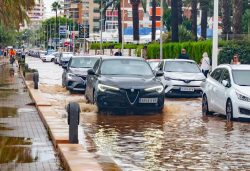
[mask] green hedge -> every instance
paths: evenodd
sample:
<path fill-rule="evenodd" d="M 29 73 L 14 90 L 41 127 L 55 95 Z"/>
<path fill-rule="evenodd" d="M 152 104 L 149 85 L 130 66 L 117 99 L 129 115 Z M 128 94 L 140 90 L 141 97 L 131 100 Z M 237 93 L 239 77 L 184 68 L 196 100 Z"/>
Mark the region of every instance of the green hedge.
<path fill-rule="evenodd" d="M 221 64 L 229 64 L 231 61 L 234 54 L 238 54 L 240 58 L 240 62 L 243 64 L 250 64 L 250 41 L 239 41 L 235 42 L 231 42 L 229 43 L 224 47 L 223 47 L 219 54 L 218 59 L 218 63 Z"/>
<path fill-rule="evenodd" d="M 203 53 L 206 52 L 211 56 L 212 52 L 212 42 L 210 41 L 203 41 L 201 42 L 193 42 L 175 43 L 169 43 L 163 44 L 163 57 L 164 59 L 169 58 L 178 58 L 182 48 L 185 48 L 191 59 L 196 60 L 194 61 L 200 62 Z M 149 44 L 147 50 L 147 55 L 149 59 L 159 58 L 160 56 L 160 45 L 158 44 Z"/>
<path fill-rule="evenodd" d="M 118 49 L 122 47 L 122 44 L 120 43 L 114 43 L 106 42 L 102 44 L 102 48 L 105 49 L 110 49 L 111 44 L 113 47 L 114 45 L 114 49 Z M 124 49 L 136 49 L 138 45 L 134 44 L 124 44 Z M 100 43 L 91 43 L 90 49 L 99 50 L 100 48 Z"/>

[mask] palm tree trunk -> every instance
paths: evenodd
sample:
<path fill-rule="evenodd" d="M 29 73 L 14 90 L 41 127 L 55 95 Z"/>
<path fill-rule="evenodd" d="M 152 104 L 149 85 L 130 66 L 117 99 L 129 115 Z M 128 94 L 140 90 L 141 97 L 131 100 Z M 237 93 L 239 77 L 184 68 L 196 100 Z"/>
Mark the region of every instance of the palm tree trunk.
<path fill-rule="evenodd" d="M 178 0 L 178 24 L 181 25 L 183 21 L 183 16 L 182 18 L 183 11 L 182 10 L 183 4 L 182 0 Z"/>
<path fill-rule="evenodd" d="M 135 41 L 139 41 L 139 15 L 138 11 L 139 13 L 139 8 L 140 0 L 132 0 L 130 1 L 132 6 L 133 23 L 133 40 Z"/>
<path fill-rule="evenodd" d="M 57 13 L 57 8 L 56 11 L 56 22 L 55 20 L 56 24 L 55 22 L 56 27 L 55 32 L 56 32 L 56 36 L 57 38 L 58 31 L 57 18 L 58 18 Z M 56 49 L 57 47 L 57 39 L 56 41 Z"/>
<path fill-rule="evenodd" d="M 241 34 L 242 32 L 242 23 L 243 7 L 243 0 L 233 0 L 233 33 L 236 34 Z"/>
<path fill-rule="evenodd" d="M 152 32 L 151 37 L 152 35 L 151 40 L 152 42 L 155 41 L 156 33 L 156 0 L 152 0 L 152 29 L 151 27 L 152 31 L 150 32 Z"/>
<path fill-rule="evenodd" d="M 118 14 L 118 31 L 119 39 L 119 43 L 122 43 L 122 21 L 121 17 L 122 19 L 121 11 L 121 7 L 120 2 L 117 6 Z"/>
<path fill-rule="evenodd" d="M 178 29 L 178 1 L 174 0 L 172 0 L 171 3 L 171 10 L 172 8 L 171 14 L 172 12 L 171 18 L 172 34 L 172 42 L 177 42 L 179 41 L 178 32 L 179 32 Z"/>
<path fill-rule="evenodd" d="M 222 0 L 222 10 L 221 8 L 222 16 L 222 20 L 223 34 L 229 34 L 231 31 L 231 23 L 230 19 L 231 15 L 231 0 Z"/>
<path fill-rule="evenodd" d="M 192 28 L 192 33 L 194 37 L 195 41 L 197 41 L 197 2 L 198 4 L 197 0 L 192 0 L 191 3 L 192 10 L 191 11 L 192 15 L 191 13 Z"/>
<path fill-rule="evenodd" d="M 208 12 L 208 8 L 203 8 L 202 11 L 201 26 L 201 37 L 205 39 L 207 38 L 207 22 Z"/>

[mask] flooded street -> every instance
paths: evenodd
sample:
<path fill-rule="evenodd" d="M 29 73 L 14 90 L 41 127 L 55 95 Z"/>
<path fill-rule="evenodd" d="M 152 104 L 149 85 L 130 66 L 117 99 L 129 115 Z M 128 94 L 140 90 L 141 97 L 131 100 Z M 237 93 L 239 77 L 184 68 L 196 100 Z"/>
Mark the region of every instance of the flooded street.
<path fill-rule="evenodd" d="M 156 114 L 155 113 L 149 114 L 138 113 L 134 114 L 98 114 L 94 106 L 86 103 L 83 95 L 71 95 L 59 88 L 51 89 L 47 87 L 56 87 L 61 85 L 61 78 L 62 70 L 59 66 L 52 63 L 42 63 L 39 59 L 31 58 L 27 58 L 27 62 L 31 68 L 37 68 L 41 77 L 41 83 L 43 83 L 44 92 L 55 98 L 55 105 L 64 106 L 68 100 L 80 99 L 82 108 L 81 119 L 81 125 L 85 134 L 85 141 L 88 145 L 90 151 L 95 153 L 103 158 L 110 159 L 123 170 L 129 171 L 150 170 L 214 170 L 250 170 L 250 122 L 241 122 L 235 121 L 231 123 L 227 123 L 225 117 L 217 115 L 206 117 L 202 116 L 201 111 L 201 99 L 166 99 L 165 103 L 165 107 L 162 113 Z M 58 100 L 63 97 L 64 99 Z"/>

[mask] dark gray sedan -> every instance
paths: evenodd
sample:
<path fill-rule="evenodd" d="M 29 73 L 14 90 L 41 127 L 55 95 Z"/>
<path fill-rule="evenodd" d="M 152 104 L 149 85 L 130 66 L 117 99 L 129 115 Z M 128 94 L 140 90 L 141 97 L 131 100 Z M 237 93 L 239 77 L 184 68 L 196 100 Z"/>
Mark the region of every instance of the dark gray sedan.
<path fill-rule="evenodd" d="M 62 75 L 62 86 L 67 88 L 70 92 L 79 91 L 84 92 L 86 87 L 86 82 L 87 70 L 93 67 L 95 63 L 99 58 L 99 56 L 73 56 L 69 61 L 68 65 L 64 66 L 63 65 L 64 71 Z"/>

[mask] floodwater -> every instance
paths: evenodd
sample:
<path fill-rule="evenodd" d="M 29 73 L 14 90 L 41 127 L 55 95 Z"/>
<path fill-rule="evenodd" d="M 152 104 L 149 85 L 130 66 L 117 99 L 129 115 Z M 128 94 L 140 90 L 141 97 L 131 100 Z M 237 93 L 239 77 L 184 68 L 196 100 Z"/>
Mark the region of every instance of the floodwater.
<path fill-rule="evenodd" d="M 201 111 L 201 99 L 176 99 L 172 98 L 165 101 L 165 107 L 162 113 L 153 113 L 149 114 L 137 113 L 132 114 L 102 113 L 97 113 L 95 106 L 88 104 L 84 101 L 80 102 L 81 108 L 81 126 L 85 134 L 83 138 L 89 151 L 97 154 L 99 162 L 112 168 L 116 166 L 125 171 L 137 171 L 146 170 L 150 171 L 173 170 L 250 170 L 250 127 L 248 122 L 238 122 L 238 121 L 227 123 L 225 117 L 217 115 L 207 117 L 202 116 Z M 34 59 L 32 59 L 34 69 L 38 64 L 41 71 L 41 75 L 46 75 L 45 68 L 49 66 L 52 71 L 58 71 L 58 66 L 51 66 L 55 64 L 42 64 Z M 73 100 L 77 96 L 66 94 L 53 96 L 62 97 Z M 59 78 L 58 73 L 51 72 L 47 78 Z M 50 82 L 44 78 L 44 84 L 53 85 L 55 81 Z M 59 86 L 62 80 L 58 80 Z M 61 105 L 55 101 L 56 104 Z"/>

